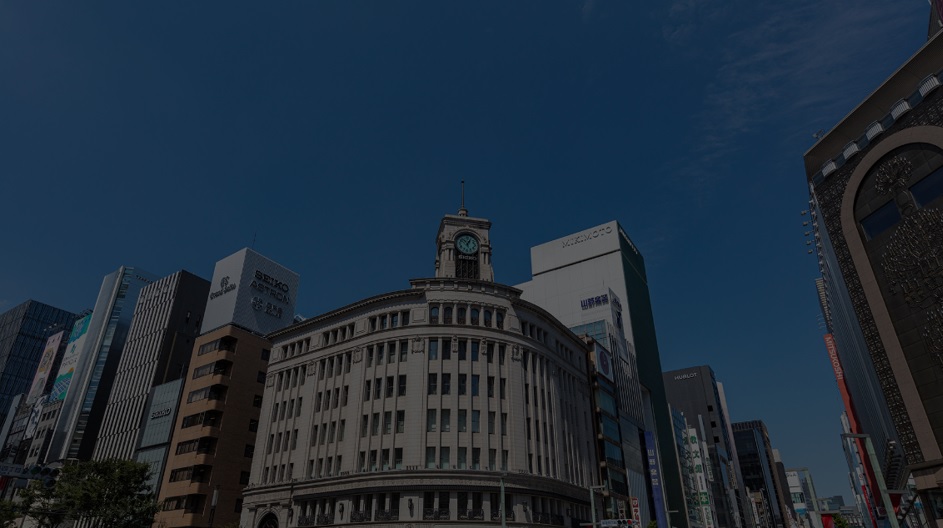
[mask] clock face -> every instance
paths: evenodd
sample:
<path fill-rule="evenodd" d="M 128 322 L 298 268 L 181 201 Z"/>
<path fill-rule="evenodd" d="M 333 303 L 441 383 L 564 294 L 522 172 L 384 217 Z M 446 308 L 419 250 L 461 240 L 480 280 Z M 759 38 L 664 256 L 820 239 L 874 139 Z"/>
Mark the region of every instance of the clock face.
<path fill-rule="evenodd" d="M 475 254 L 478 249 L 478 241 L 473 237 L 469 235 L 461 235 L 456 241 L 456 246 L 461 253 L 468 255 Z"/>

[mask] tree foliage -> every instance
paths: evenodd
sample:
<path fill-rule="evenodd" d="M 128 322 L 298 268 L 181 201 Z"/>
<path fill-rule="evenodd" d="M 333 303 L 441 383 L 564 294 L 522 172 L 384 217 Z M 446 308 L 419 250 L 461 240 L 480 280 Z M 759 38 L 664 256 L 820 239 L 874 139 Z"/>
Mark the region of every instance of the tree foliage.
<path fill-rule="evenodd" d="M 21 503 L 27 515 L 37 521 L 41 528 L 56 528 L 66 520 L 88 519 L 93 527 L 124 528 L 138 528 L 151 525 L 158 508 L 154 495 L 148 486 L 149 468 L 147 464 L 123 460 L 112 459 L 108 460 L 82 462 L 64 467 L 58 480 L 51 488 L 38 481 L 34 481 L 20 493 Z"/>
<path fill-rule="evenodd" d="M 833 520 L 835 528 L 849 528 L 849 524 L 847 520 L 844 516 L 839 514 L 833 516 Z"/>
<path fill-rule="evenodd" d="M 19 516 L 19 509 L 18 505 L 11 501 L 7 500 L 0 500 L 0 528 L 11 528 L 15 526 L 15 522 Z"/>

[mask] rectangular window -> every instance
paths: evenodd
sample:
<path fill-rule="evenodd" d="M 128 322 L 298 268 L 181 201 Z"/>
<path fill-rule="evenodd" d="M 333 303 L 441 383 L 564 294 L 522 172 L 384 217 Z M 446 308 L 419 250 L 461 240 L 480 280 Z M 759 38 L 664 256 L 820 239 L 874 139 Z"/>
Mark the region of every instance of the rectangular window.
<path fill-rule="evenodd" d="M 397 469 L 403 469 L 403 448 L 394 448 L 394 467 Z"/>
<path fill-rule="evenodd" d="M 327 440 L 328 443 L 332 443 L 335 441 L 337 426 L 337 422 L 333 420 L 330 424 L 330 427 Z"/>
<path fill-rule="evenodd" d="M 480 432 L 480 411 L 476 410 L 473 410 L 471 419 L 472 431 L 474 433 Z"/>
<path fill-rule="evenodd" d="M 494 376 L 488 376 L 487 383 L 487 394 L 489 398 L 494 397 L 495 381 L 495 380 Z"/>
<path fill-rule="evenodd" d="M 506 413 L 502 413 L 501 418 L 501 432 L 502 436 L 506 436 L 507 434 L 507 428 L 508 430 L 507 424 L 508 414 Z"/>
<path fill-rule="evenodd" d="M 472 448 L 472 469 L 476 470 L 480 469 L 480 448 Z"/>
<path fill-rule="evenodd" d="M 403 433 L 405 428 L 405 411 L 401 410 L 398 410 L 396 416 L 396 433 Z"/>
<path fill-rule="evenodd" d="M 488 434 L 495 434 L 496 425 L 495 420 L 497 414 L 493 411 L 488 412 Z"/>
<path fill-rule="evenodd" d="M 491 472 L 496 470 L 496 449 L 489 449 L 489 464 L 488 468 Z"/>
<path fill-rule="evenodd" d="M 450 469 L 450 447 L 440 446 L 439 467 L 442 469 Z"/>
<path fill-rule="evenodd" d="M 339 425 L 337 438 L 338 442 L 340 442 L 344 440 L 344 434 L 345 432 L 346 420 L 341 419 Z"/>
<path fill-rule="evenodd" d="M 442 409 L 441 414 L 441 432 L 450 432 L 450 409 Z"/>
<path fill-rule="evenodd" d="M 392 411 L 384 411 L 383 432 L 385 434 L 392 434 Z"/>
<path fill-rule="evenodd" d="M 438 374 L 428 374 L 428 389 L 427 394 L 431 395 L 433 394 L 437 394 L 438 390 L 437 386 L 438 378 Z"/>
<path fill-rule="evenodd" d="M 431 338 L 429 342 L 429 350 L 428 355 L 429 361 L 438 360 L 438 352 L 439 340 L 435 338 Z"/>
<path fill-rule="evenodd" d="M 458 395 L 465 395 L 467 391 L 467 374 L 459 374 L 458 379 L 459 383 L 458 390 Z"/>
<path fill-rule="evenodd" d="M 506 378 L 501 377 L 503 378 L 500 378 L 500 399 L 504 400 L 505 398 L 506 400 Z"/>
<path fill-rule="evenodd" d="M 407 381 L 406 375 L 398 375 L 398 396 L 406 396 L 406 386 L 407 388 L 406 379 Z"/>
<path fill-rule="evenodd" d="M 474 396 L 479 396 L 479 375 L 473 374 L 471 377 L 472 382 L 471 395 Z"/>
<path fill-rule="evenodd" d="M 459 447 L 457 453 L 457 469 L 467 469 L 467 448 L 463 447 Z"/>
<path fill-rule="evenodd" d="M 471 341 L 471 361 L 475 362 L 479 361 L 479 347 L 480 343 L 477 341 Z"/>
<path fill-rule="evenodd" d="M 450 395 L 451 378 L 451 374 L 447 373 L 442 373 L 442 395 Z"/>
<path fill-rule="evenodd" d="M 426 447 L 426 465 L 425 463 L 426 468 L 434 468 L 436 463 L 436 456 L 435 447 Z"/>
<path fill-rule="evenodd" d="M 376 349 L 377 351 L 377 365 L 382 365 L 384 361 L 384 350 L 385 352 L 384 344 L 380 343 L 382 344 L 378 344 Z"/>
<path fill-rule="evenodd" d="M 436 432 L 437 410 L 433 409 L 427 409 L 427 432 Z"/>
<path fill-rule="evenodd" d="M 385 393 L 385 397 L 389 398 L 393 397 L 395 388 L 394 381 L 394 377 L 389 375 L 386 379 Z"/>
<path fill-rule="evenodd" d="M 376 436 L 379 434 L 380 426 L 380 413 L 373 413 L 372 420 L 371 436 Z"/>
<path fill-rule="evenodd" d="M 369 467 L 370 471 L 376 471 L 378 468 L 377 464 L 378 464 L 377 450 L 370 450 L 370 463 Z"/>
<path fill-rule="evenodd" d="M 371 380 L 366 380 L 364 386 L 363 401 L 367 401 L 370 399 L 371 393 Z"/>
<path fill-rule="evenodd" d="M 381 468 L 384 470 L 390 470 L 390 449 L 383 449 L 381 453 Z"/>
<path fill-rule="evenodd" d="M 369 416 L 365 414 L 365 415 L 362 416 L 361 428 L 361 432 L 360 436 L 362 437 L 366 437 L 369 429 Z"/>
<path fill-rule="evenodd" d="M 443 361 L 447 361 L 451 359 L 452 347 L 452 343 L 451 339 L 444 339 L 442 346 L 442 357 Z"/>
<path fill-rule="evenodd" d="M 467 359 L 467 342 L 463 340 L 458 340 L 458 360 L 463 361 Z"/>
<path fill-rule="evenodd" d="M 403 362 L 407 360 L 408 346 L 408 341 L 400 341 L 399 350 L 399 362 Z"/>
<path fill-rule="evenodd" d="M 458 417 L 457 426 L 459 432 L 467 432 L 467 411 L 464 409 L 460 409 L 458 412 Z"/>
<path fill-rule="evenodd" d="M 376 378 L 374 384 L 374 399 L 380 399 L 382 394 L 382 378 Z"/>

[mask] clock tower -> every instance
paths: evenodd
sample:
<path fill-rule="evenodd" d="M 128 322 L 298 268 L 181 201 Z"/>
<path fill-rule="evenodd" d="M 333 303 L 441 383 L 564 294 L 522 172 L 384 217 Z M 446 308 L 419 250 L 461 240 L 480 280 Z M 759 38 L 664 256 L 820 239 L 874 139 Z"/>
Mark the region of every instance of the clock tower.
<path fill-rule="evenodd" d="M 435 277 L 480 280 L 494 282 L 494 277 L 491 259 L 491 248 L 489 236 L 491 222 L 486 219 L 469 217 L 463 203 L 457 215 L 445 215 L 441 221 L 436 238 L 437 254 L 435 265 Z"/>

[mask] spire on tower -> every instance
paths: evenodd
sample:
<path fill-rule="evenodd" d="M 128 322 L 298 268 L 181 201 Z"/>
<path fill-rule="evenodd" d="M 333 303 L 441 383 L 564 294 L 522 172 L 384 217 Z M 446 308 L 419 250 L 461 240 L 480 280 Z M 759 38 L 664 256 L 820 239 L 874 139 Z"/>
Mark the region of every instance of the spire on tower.
<path fill-rule="evenodd" d="M 461 205 L 457 215 L 462 216 L 468 216 L 468 212 L 465 206 L 464 180 L 461 180 Z"/>

